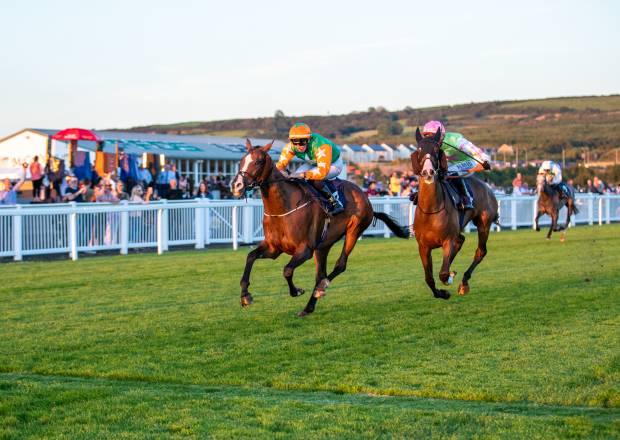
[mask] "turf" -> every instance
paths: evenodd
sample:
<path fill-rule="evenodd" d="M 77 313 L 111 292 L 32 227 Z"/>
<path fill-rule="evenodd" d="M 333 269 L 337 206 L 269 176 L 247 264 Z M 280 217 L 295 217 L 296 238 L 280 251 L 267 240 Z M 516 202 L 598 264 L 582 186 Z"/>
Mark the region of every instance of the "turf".
<path fill-rule="evenodd" d="M 256 262 L 251 289 L 257 302 L 248 310 L 240 309 L 238 283 L 247 251 L 211 250 L 87 258 L 76 261 L 3 263 L 0 291 L 0 438 L 82 438 L 395 437 L 607 438 L 620 437 L 620 225 L 572 228 L 565 243 L 528 230 L 491 234 L 488 257 L 473 276 L 470 295 L 445 301 L 434 299 L 424 284 L 415 241 L 368 239 L 360 241 L 344 274 L 335 281 L 313 315 L 302 320 L 295 316 L 308 297 L 290 298 L 281 272 L 285 259 Z M 461 274 L 473 255 L 475 235 L 470 234 L 454 266 Z M 309 291 L 314 277 L 311 262 L 296 271 L 296 282 Z"/>

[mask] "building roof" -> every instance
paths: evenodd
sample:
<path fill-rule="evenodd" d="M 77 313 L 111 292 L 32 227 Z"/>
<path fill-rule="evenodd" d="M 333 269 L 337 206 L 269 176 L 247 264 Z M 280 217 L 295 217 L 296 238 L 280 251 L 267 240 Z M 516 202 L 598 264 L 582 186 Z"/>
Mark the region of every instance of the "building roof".
<path fill-rule="evenodd" d="M 363 152 L 364 150 L 361 145 L 355 144 L 347 144 L 349 148 L 355 152 Z"/>
<path fill-rule="evenodd" d="M 213 136 L 187 135 L 177 135 L 114 131 L 107 131 L 92 130 L 103 142 L 105 152 L 114 152 L 117 146 L 127 153 L 140 155 L 146 152 L 153 154 L 163 154 L 171 158 L 192 159 L 228 159 L 237 160 L 246 152 L 245 139 L 241 138 Z M 78 146 L 86 150 L 95 151 L 97 143 L 89 141 L 79 141 Z M 276 139 L 270 151 L 272 155 L 278 155 L 285 143 Z M 56 134 L 59 130 L 34 128 L 29 130 L 49 136 Z M 266 145 L 271 139 L 250 138 L 253 145 Z"/>
<path fill-rule="evenodd" d="M 377 144 L 371 144 L 367 146 L 372 149 L 374 151 L 379 151 L 384 152 L 388 151 L 381 145 Z"/>

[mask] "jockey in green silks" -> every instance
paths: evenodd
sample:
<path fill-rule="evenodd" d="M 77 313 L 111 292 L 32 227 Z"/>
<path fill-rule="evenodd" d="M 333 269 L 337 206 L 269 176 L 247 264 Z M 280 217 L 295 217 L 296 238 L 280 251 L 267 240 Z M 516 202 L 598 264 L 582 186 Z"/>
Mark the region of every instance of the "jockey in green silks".
<path fill-rule="evenodd" d="M 293 173 L 292 177 L 306 179 L 325 197 L 329 204 L 330 215 L 336 215 L 344 210 L 342 203 L 335 197 L 332 190 L 327 186 L 326 181 L 336 178 L 342 171 L 344 167 L 339 148 L 336 144 L 317 133 L 312 133 L 308 125 L 304 123 L 295 123 L 289 132 L 289 141 L 283 149 L 276 167 L 281 171 L 285 170 L 291 160 L 296 157 L 306 162 Z"/>

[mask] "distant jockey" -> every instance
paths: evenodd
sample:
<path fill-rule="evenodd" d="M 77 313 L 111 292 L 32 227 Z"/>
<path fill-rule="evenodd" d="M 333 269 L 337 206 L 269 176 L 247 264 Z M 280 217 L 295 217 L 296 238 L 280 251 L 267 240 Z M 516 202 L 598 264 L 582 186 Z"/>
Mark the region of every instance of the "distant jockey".
<path fill-rule="evenodd" d="M 429 137 L 434 136 L 437 131 L 441 130 L 441 148 L 446 155 L 448 163 L 448 176 L 451 180 L 461 196 L 462 200 L 463 209 L 473 209 L 473 200 L 470 191 L 463 178 L 472 174 L 472 173 L 490 169 L 489 157 L 486 153 L 469 141 L 461 133 L 446 132 L 444 126 L 440 121 L 433 120 L 426 123 L 423 128 L 422 133 L 423 137 Z"/>
<path fill-rule="evenodd" d="M 558 191 L 561 198 L 567 198 L 571 197 L 571 192 L 567 186 L 562 180 L 562 176 L 561 167 L 557 163 L 548 160 L 543 162 L 538 171 L 538 175 L 545 179 L 545 180 L 554 190 Z"/>
<path fill-rule="evenodd" d="M 344 210 L 342 203 L 334 195 L 335 190 L 328 186 L 327 181 L 336 178 L 342 171 L 344 167 L 339 148 L 336 144 L 317 133 L 313 133 L 305 123 L 294 123 L 289 132 L 289 141 L 283 149 L 276 167 L 281 171 L 285 170 L 290 161 L 295 157 L 305 161 L 291 176 L 305 179 L 311 183 L 325 198 L 329 204 L 330 215 L 336 215 Z"/>

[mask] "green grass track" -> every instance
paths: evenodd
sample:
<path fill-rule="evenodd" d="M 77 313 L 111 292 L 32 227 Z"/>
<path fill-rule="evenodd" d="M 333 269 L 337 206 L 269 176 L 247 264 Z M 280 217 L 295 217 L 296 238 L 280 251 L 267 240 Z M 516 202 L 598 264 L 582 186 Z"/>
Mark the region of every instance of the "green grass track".
<path fill-rule="evenodd" d="M 36 261 L 0 264 L 0 439 L 47 438 L 380 438 L 620 438 L 620 225 L 571 228 L 565 243 L 528 230 L 491 234 L 488 256 L 471 278 L 471 294 L 446 301 L 434 299 L 424 283 L 415 240 L 363 239 L 353 252 L 346 272 L 335 280 L 314 314 L 301 320 L 294 315 L 306 305 L 307 295 L 290 299 L 281 270 L 287 259 L 257 261 L 250 286 L 256 302 L 248 311 L 239 307 L 239 281 L 248 249 L 192 251 L 86 258 L 76 261 Z M 470 233 L 454 265 L 460 276 L 472 259 L 476 235 Z M 315 277 L 312 260 L 296 271 L 296 283 L 310 292 Z M 339 252 L 339 245 L 330 259 L 332 265 Z M 436 272 L 441 254 L 435 253 Z"/>

